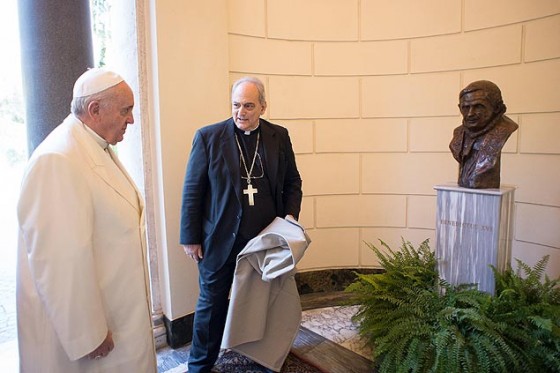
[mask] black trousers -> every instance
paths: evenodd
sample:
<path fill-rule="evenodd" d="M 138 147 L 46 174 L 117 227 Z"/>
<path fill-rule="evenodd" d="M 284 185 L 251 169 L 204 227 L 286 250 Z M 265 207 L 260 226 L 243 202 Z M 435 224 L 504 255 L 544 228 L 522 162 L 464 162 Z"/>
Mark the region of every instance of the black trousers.
<path fill-rule="evenodd" d="M 232 285 L 237 256 L 247 243 L 246 239 L 240 242 L 236 242 L 228 259 L 222 268 L 217 271 L 208 271 L 199 265 L 199 282 L 200 292 L 195 311 L 193 330 L 193 337 L 188 364 L 188 373 L 205 373 L 210 372 L 216 361 L 219 354 L 229 304 L 228 297 Z"/>

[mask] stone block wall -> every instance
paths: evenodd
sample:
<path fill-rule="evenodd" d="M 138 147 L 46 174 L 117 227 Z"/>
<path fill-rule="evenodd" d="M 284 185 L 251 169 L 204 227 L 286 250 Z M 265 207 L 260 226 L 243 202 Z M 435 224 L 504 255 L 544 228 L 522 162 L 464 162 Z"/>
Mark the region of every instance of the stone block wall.
<path fill-rule="evenodd" d="M 436 203 L 434 185 L 456 180 L 457 166 L 448 149 L 454 127 L 459 126 L 458 95 L 460 89 L 476 79 L 492 80 L 501 88 L 508 115 L 521 126 L 509 140 L 502 154 L 502 184 L 516 186 L 513 256 L 531 264 L 547 254 L 552 255 L 547 271 L 554 276 L 560 275 L 560 37 L 560 2 L 551 0 L 427 0 L 422 2 L 410 0 L 228 0 L 228 37 L 230 82 L 244 75 L 256 75 L 264 81 L 268 95 L 267 119 L 285 126 L 290 130 L 304 184 L 304 201 L 301 221 L 307 227 L 313 243 L 300 265 L 302 270 L 333 268 L 375 267 L 377 262 L 363 241 L 377 243 L 380 238 L 396 249 L 402 237 L 416 244 L 429 237 L 434 248 Z"/>

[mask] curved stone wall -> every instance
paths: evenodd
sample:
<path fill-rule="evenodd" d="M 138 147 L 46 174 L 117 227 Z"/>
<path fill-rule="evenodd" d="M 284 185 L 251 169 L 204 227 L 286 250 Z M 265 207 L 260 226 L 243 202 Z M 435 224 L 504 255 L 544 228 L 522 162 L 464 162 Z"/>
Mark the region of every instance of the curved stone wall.
<path fill-rule="evenodd" d="M 492 80 L 500 86 L 510 117 L 521 126 L 507 143 L 502 155 L 502 184 L 517 185 L 513 250 L 513 256 L 532 264 L 546 254 L 552 255 L 547 271 L 554 276 L 560 275 L 560 140 L 560 2 L 550 0 L 468 0 L 385 1 L 375 0 L 228 0 L 230 81 L 247 74 L 259 76 L 267 86 L 269 107 L 266 115 L 272 121 L 286 126 L 290 131 L 304 183 L 304 203 L 301 219 L 314 242 L 301 263 L 301 269 L 370 267 L 377 264 L 364 242 L 378 243 L 380 238 L 396 249 L 402 237 L 414 243 L 430 238 L 434 248 L 435 210 L 436 206 L 434 185 L 456 180 L 457 166 L 448 149 L 453 129 L 461 123 L 457 107 L 459 90 L 478 78 Z"/>

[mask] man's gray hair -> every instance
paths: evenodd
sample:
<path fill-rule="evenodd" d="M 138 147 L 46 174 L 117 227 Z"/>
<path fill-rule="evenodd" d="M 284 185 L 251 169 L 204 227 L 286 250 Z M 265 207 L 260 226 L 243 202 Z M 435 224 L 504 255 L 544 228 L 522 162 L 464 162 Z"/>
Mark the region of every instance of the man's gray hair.
<path fill-rule="evenodd" d="M 88 105 L 93 101 L 99 101 L 110 97 L 113 93 L 112 87 L 105 90 L 88 96 L 78 97 L 73 98 L 71 102 L 71 113 L 75 116 L 79 118 L 87 113 Z"/>
<path fill-rule="evenodd" d="M 250 76 L 241 78 L 234 83 L 232 87 L 231 94 L 233 97 L 233 93 L 238 86 L 244 83 L 251 83 L 255 85 L 258 91 L 259 95 L 259 100 L 260 104 L 264 106 L 266 104 L 266 100 L 265 91 L 264 85 L 261 80 L 255 77 L 248 77 Z"/>

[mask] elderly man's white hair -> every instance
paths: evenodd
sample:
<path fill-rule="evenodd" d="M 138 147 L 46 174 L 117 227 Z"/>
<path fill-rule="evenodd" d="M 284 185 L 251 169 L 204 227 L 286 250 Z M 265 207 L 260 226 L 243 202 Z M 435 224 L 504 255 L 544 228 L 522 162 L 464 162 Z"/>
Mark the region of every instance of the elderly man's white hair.
<path fill-rule="evenodd" d="M 73 93 L 73 98 L 71 104 L 71 112 L 78 117 L 87 111 L 87 107 L 91 101 L 98 100 L 105 97 L 108 93 L 107 90 L 124 81 L 124 80 L 118 73 L 101 68 L 90 68 L 79 77 L 74 84 Z"/>
<path fill-rule="evenodd" d="M 259 100 L 260 104 L 264 106 L 266 103 L 265 90 L 264 85 L 261 80 L 255 77 L 248 77 L 250 76 L 241 78 L 234 83 L 232 87 L 231 94 L 233 97 L 233 93 L 238 86 L 244 83 L 250 83 L 254 84 L 257 88 L 259 95 Z"/>

